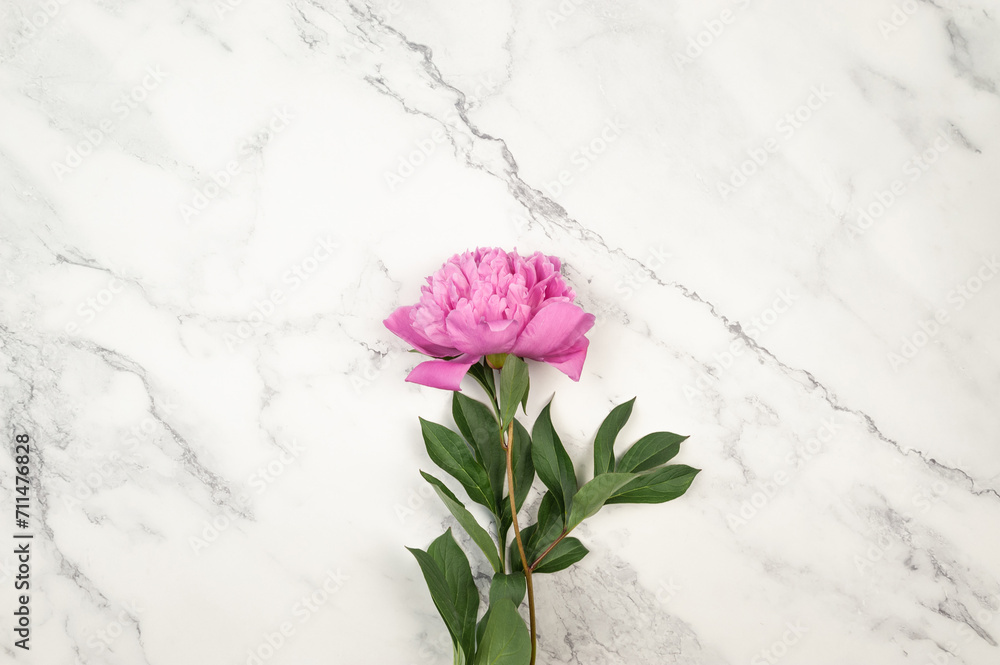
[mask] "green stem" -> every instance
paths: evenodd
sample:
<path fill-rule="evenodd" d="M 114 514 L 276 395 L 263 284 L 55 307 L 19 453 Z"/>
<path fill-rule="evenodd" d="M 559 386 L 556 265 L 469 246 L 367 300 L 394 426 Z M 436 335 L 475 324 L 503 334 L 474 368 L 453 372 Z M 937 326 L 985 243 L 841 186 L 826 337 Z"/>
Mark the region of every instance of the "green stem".
<path fill-rule="evenodd" d="M 529 609 L 529 621 L 531 640 L 531 656 L 529 665 L 534 665 L 536 657 L 536 646 L 537 638 L 536 633 L 535 610 L 531 569 L 528 565 L 517 518 L 517 508 L 515 504 L 515 491 L 512 464 L 513 438 L 513 419 L 507 431 L 506 447 L 506 460 L 508 479 L 508 488 L 512 517 L 512 523 L 520 557 L 525 576 Z"/>
<path fill-rule="evenodd" d="M 491 394 L 487 390 L 492 402 L 498 422 L 501 426 L 500 432 L 502 445 L 506 453 L 506 469 L 508 481 L 508 494 L 511 510 L 511 521 L 526 582 L 526 588 L 529 611 L 529 621 L 531 641 L 531 655 L 529 665 L 535 665 L 536 660 L 537 640 L 535 608 L 532 577 L 532 568 L 528 566 L 520 529 L 518 522 L 513 467 L 514 420 L 512 419 L 507 429 L 505 441 L 502 425 L 502 414 L 497 395 Z M 494 369 L 495 385 L 499 384 L 499 371 Z M 506 543 L 500 542 L 501 558 L 502 562 Z M 498 527 L 501 520 L 498 514 Z"/>
<path fill-rule="evenodd" d="M 500 537 L 500 529 L 502 522 L 502 510 L 498 509 L 494 516 L 496 521 L 498 541 L 498 551 L 501 567 L 501 572 L 506 572 L 506 567 L 505 544 Z M 489 399 L 498 420 L 501 412 L 495 390 L 491 390 L 485 381 L 480 381 L 477 376 L 477 380 Z M 496 384 L 496 370 L 492 370 L 494 373 L 494 387 Z M 501 440 L 504 435 L 501 429 Z"/>
<path fill-rule="evenodd" d="M 543 559 L 568 535 L 571 530 L 564 530 L 560 535 L 530 566 L 531 571 L 535 570 Z"/>

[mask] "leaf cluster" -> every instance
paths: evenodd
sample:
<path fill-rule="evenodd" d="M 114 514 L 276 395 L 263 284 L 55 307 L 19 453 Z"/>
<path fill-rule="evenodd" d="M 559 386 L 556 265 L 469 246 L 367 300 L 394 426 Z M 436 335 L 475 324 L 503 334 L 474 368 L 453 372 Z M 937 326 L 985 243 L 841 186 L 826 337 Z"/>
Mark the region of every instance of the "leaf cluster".
<path fill-rule="evenodd" d="M 529 388 L 527 365 L 519 358 L 508 356 L 498 378 L 484 362 L 473 366 L 469 373 L 487 393 L 489 405 L 457 392 L 453 393 L 452 414 L 458 431 L 420 418 L 423 440 L 430 459 L 461 485 L 470 500 L 487 508 L 492 516 L 493 536 L 445 483 L 425 471 L 420 473 L 481 551 L 494 572 L 486 612 L 479 618 L 479 596 L 468 559 L 448 529 L 425 551 L 411 548 L 424 576 L 433 601 L 453 640 L 456 663 L 515 665 L 529 663 L 531 647 L 527 628 L 517 610 L 525 595 L 525 568 L 533 574 L 558 572 L 581 560 L 589 550 L 570 532 L 606 505 L 620 503 L 662 503 L 683 496 L 700 470 L 684 465 L 668 465 L 687 437 L 668 432 L 655 432 L 639 438 L 620 457 L 615 454 L 615 441 L 630 417 L 635 398 L 615 407 L 603 421 L 593 443 L 594 477 L 581 485 L 572 462 L 551 420 L 551 401 L 542 410 L 529 433 L 515 417 L 518 406 L 525 410 Z M 537 477 L 545 488 L 534 521 L 520 530 L 527 563 L 522 561 L 516 542 L 508 536 L 513 521 L 509 491 L 512 486 L 518 514 Z M 507 445 L 511 445 L 511 474 L 507 470 Z"/>

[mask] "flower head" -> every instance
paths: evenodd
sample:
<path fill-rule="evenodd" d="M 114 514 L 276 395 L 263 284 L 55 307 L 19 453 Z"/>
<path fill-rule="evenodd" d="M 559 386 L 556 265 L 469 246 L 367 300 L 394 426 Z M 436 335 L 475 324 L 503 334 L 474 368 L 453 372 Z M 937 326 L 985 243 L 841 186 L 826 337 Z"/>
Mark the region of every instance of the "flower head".
<path fill-rule="evenodd" d="M 573 304 L 575 295 L 562 279 L 560 259 L 537 252 L 527 257 L 495 248 L 482 248 L 451 257 L 434 275 L 428 277 L 418 304 L 397 308 L 384 323 L 387 328 L 422 353 L 437 359 L 421 363 L 407 376 L 407 381 L 449 390 L 459 390 L 461 379 L 470 367 L 486 355 L 511 353 L 520 357 L 545 362 L 564 372 L 575 381 L 579 379 L 589 342 L 584 334 L 593 326 L 595 317 Z"/>

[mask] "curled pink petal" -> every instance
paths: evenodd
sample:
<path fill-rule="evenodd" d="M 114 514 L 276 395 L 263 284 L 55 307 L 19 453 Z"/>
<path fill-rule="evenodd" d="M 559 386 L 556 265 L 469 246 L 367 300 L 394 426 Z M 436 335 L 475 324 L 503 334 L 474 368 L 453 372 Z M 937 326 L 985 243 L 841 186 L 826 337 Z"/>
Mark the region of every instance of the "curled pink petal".
<path fill-rule="evenodd" d="M 579 341 L 593 325 L 595 320 L 594 315 L 585 312 L 577 306 L 567 302 L 555 302 L 540 310 L 525 327 L 511 351 L 521 357 L 543 360 L 547 357 L 564 353 Z"/>
<path fill-rule="evenodd" d="M 563 354 L 557 356 L 547 357 L 541 360 L 561 371 L 574 381 L 579 381 L 589 345 L 589 340 L 582 336 L 570 350 Z"/>
<path fill-rule="evenodd" d="M 460 384 L 462 379 L 472 365 L 479 361 L 479 357 L 464 355 L 452 360 L 433 360 L 420 363 L 407 376 L 406 381 L 444 390 L 461 391 Z"/>
<path fill-rule="evenodd" d="M 453 347 L 449 347 L 436 344 L 425 337 L 419 327 L 413 325 L 411 318 L 412 306 L 404 306 L 396 309 L 383 323 L 389 330 L 410 344 L 416 350 L 426 355 L 437 357 L 457 355 L 458 350 Z"/>

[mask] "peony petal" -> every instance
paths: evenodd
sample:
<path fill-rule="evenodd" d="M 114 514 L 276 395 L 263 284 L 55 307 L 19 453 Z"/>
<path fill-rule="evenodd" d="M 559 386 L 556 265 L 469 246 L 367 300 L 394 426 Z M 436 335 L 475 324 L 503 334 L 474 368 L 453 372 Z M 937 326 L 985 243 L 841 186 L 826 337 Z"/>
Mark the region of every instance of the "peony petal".
<path fill-rule="evenodd" d="M 474 309 L 470 303 L 451 311 L 447 316 L 446 321 L 447 331 L 457 349 L 464 353 L 479 356 L 497 353 L 506 353 L 510 351 L 521 329 L 520 323 L 511 319 L 486 322 L 476 322 Z"/>
<path fill-rule="evenodd" d="M 585 312 L 578 306 L 567 302 L 555 302 L 540 309 L 526 326 L 517 340 L 511 352 L 521 357 L 541 360 L 549 357 L 568 353 L 594 324 L 595 316 Z"/>
<path fill-rule="evenodd" d="M 457 355 L 460 351 L 454 348 L 442 346 L 431 341 L 414 326 L 411 321 L 411 314 L 412 306 L 404 306 L 396 309 L 383 323 L 388 329 L 408 343 L 419 352 L 434 357 L 440 357 Z"/>
<path fill-rule="evenodd" d="M 579 381 L 589 345 L 589 340 L 585 337 L 581 337 L 577 343 L 565 354 L 551 357 L 543 358 L 542 361 L 553 366 L 564 373 L 570 378 L 575 381 Z"/>
<path fill-rule="evenodd" d="M 460 384 L 462 379 L 472 365 L 479 361 L 479 357 L 464 355 L 450 361 L 438 360 L 425 361 L 419 364 L 412 370 L 405 380 L 434 388 L 457 391 L 461 391 Z"/>

